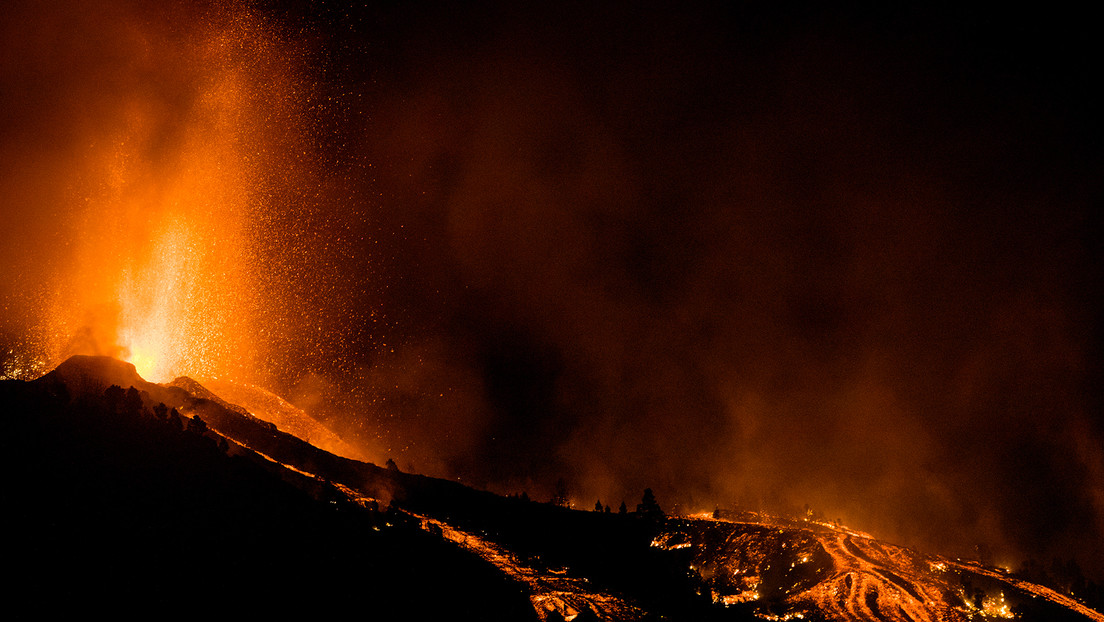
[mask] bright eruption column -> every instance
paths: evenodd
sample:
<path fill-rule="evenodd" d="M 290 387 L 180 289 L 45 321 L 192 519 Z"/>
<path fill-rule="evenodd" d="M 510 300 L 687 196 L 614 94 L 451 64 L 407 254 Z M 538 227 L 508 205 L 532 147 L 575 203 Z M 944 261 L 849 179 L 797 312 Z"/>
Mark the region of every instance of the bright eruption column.
<path fill-rule="evenodd" d="M 226 9 L 194 16 L 186 34 L 167 23 L 137 15 L 118 16 L 111 39 L 99 41 L 89 33 L 78 33 L 103 45 L 99 100 L 83 110 L 74 130 L 80 132 L 65 175 L 64 250 L 56 272 L 45 276 L 55 286 L 42 305 L 39 347 L 51 364 L 76 353 L 113 355 L 134 363 L 144 378 L 163 382 L 181 374 L 254 380 L 266 346 L 256 338 L 256 325 L 279 293 L 263 286 L 279 255 L 263 225 L 265 211 L 273 209 L 271 179 L 296 175 L 282 154 L 302 152 L 291 92 L 297 87 L 296 64 L 273 32 L 247 11 Z M 89 32 L 101 25 L 84 17 Z M 172 23 L 173 16 L 161 14 L 158 18 Z"/>

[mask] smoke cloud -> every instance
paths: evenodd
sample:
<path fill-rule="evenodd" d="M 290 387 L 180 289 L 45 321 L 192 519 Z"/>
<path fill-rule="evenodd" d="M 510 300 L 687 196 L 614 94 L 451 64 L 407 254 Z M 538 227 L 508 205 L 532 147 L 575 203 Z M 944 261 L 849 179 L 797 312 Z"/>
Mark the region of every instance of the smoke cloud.
<path fill-rule="evenodd" d="M 899 543 L 972 556 L 978 544 L 1002 564 L 1059 554 L 1097 565 L 1104 540 L 1104 459 L 1100 413 L 1099 263 L 1093 235 L 1101 196 L 1096 96 L 1089 94 L 1088 35 L 1057 19 L 889 12 L 864 15 L 565 6 L 546 11 L 492 6 L 332 9 L 272 2 L 249 13 L 269 30 L 241 87 L 254 98 L 230 124 L 248 144 L 213 154 L 249 182 L 230 212 L 247 271 L 224 296 L 245 301 L 247 328 L 249 357 L 211 365 L 207 372 L 253 374 L 372 454 L 409 469 L 547 500 L 561 481 L 578 506 L 634 504 L 649 486 L 666 510 L 697 511 L 729 506 L 792 512 L 805 507 Z M 86 160 L 135 100 L 157 102 L 138 172 L 146 178 L 177 174 L 160 154 L 188 153 L 187 131 L 211 66 L 162 54 L 211 39 L 212 28 L 138 4 L 107 3 L 93 20 L 77 9 L 51 16 L 26 8 L 4 33 L 3 97 L 14 118 L 0 127 L 4 325 L 10 367 L 42 331 L 73 339 L 81 322 L 41 328 L 57 278 L 85 265 L 78 247 L 101 212 L 95 182 Z M 138 210 L 122 215 L 138 235 L 160 222 Z M 274 118 L 260 115 L 268 87 L 281 96 Z M 212 30 L 242 40 L 229 19 Z"/>

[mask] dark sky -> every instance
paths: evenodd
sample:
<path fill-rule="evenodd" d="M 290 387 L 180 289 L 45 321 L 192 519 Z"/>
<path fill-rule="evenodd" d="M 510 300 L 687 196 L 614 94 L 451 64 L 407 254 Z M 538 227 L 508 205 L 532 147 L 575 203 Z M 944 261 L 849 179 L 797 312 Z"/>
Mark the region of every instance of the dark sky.
<path fill-rule="evenodd" d="M 561 478 L 579 505 L 634 503 L 649 485 L 665 508 L 811 508 L 897 542 L 960 554 L 982 543 L 1003 563 L 1076 553 L 1085 566 L 1104 556 L 1104 489 L 1098 231 L 1102 173 L 1092 20 L 1079 14 L 895 7 L 870 12 L 747 6 L 563 3 L 535 8 L 515 3 L 368 3 L 265 3 L 251 13 L 268 27 L 255 76 L 287 62 L 294 87 L 252 82 L 260 103 L 269 87 L 292 112 L 269 118 L 264 143 L 292 152 L 249 178 L 265 201 L 263 236 L 251 229 L 266 306 L 257 315 L 270 356 L 268 383 L 363 444 L 374 457 L 497 490 L 547 498 Z M 0 127 L 5 170 L 0 196 L 22 235 L 0 233 L 2 261 L 26 264 L 26 240 L 48 239 L 52 223 L 70 218 L 36 191 L 65 185 L 66 162 L 109 113 L 76 100 L 107 108 L 140 92 L 172 110 L 205 75 L 153 68 L 97 81 L 62 61 L 100 56 L 95 68 L 124 62 L 132 43 L 114 44 L 115 33 L 153 33 L 154 50 L 169 56 L 227 20 L 205 6 L 181 4 L 170 14 L 142 3 L 108 3 L 108 21 L 74 9 L 54 18 L 27 7 L 4 33 L 3 100 L 10 117 Z M 10 314 L 33 306 L 11 271 L 0 284 Z M 30 45 L 71 51 L 50 61 L 24 51 Z M 3 326 L 9 341 L 30 323 L 10 317 Z"/>

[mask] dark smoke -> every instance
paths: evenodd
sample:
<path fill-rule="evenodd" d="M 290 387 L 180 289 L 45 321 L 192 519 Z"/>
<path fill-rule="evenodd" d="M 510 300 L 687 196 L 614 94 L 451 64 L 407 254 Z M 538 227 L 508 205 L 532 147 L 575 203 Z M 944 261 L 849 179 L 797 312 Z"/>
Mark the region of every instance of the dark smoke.
<path fill-rule="evenodd" d="M 1091 231 L 1101 190 L 1086 69 L 1087 35 L 1057 18 L 899 13 L 855 16 L 573 8 L 534 12 L 496 11 L 365 14 L 329 58 L 339 71 L 356 75 L 365 96 L 362 146 L 380 193 L 378 213 L 394 281 L 386 305 L 400 320 L 397 361 L 421 355 L 426 337 L 447 361 L 427 365 L 464 373 L 397 382 L 398 400 L 416 400 L 418 417 L 393 422 L 393 431 L 411 436 L 410 461 L 445 460 L 452 474 L 481 485 L 547 496 L 562 477 L 579 504 L 630 502 L 648 485 L 670 506 L 701 510 L 732 503 L 776 509 L 811 507 L 891 538 L 964 552 L 985 544 L 1004 562 L 1063 550 L 1087 535 L 1099 544 L 1104 513 L 1097 396 L 1096 259 Z M 474 420 L 476 433 L 459 441 L 420 426 L 441 410 L 424 398 L 452 386 L 465 387 L 464 407 L 447 419 Z"/>
<path fill-rule="evenodd" d="M 651 486 L 665 510 L 697 511 L 732 505 L 792 512 L 805 506 L 897 542 L 968 555 L 980 544 L 1001 564 L 1061 554 L 1104 573 L 1104 454 L 1101 449 L 1098 217 L 1101 195 L 1098 105 L 1091 78 L 1098 74 L 1085 16 L 889 10 L 871 14 L 696 7 L 684 10 L 567 3 L 540 10 L 483 4 L 474 9 L 430 4 L 340 9 L 288 2 L 264 5 L 258 10 L 305 50 L 316 81 L 303 87 L 315 103 L 310 189 L 276 186 L 272 200 L 287 205 L 283 221 L 309 242 L 271 278 L 283 301 L 271 349 L 288 354 L 272 375 L 273 388 L 402 467 L 547 500 L 561 480 L 577 505 L 634 503 Z M 2 235 L 4 266 L 49 263 L 54 255 L 25 247 L 25 240 L 65 239 L 52 226 L 70 135 L 39 118 L 26 86 L 38 84 L 9 64 L 2 75 L 23 125 L 4 123 L 2 152 L 6 162 L 29 161 L 49 151 L 48 168 L 6 168 L 3 201 L 12 206 L 28 195 L 36 206 L 11 215 L 21 233 Z M 16 315 L 29 307 L 16 270 L 6 271 L 0 288 Z M 78 82 L 35 97 L 67 99 L 74 87 L 96 94 L 96 81 Z M 26 318 L 4 324 L 13 335 L 32 325 Z M 4 48 L 28 45 L 7 32 Z"/>

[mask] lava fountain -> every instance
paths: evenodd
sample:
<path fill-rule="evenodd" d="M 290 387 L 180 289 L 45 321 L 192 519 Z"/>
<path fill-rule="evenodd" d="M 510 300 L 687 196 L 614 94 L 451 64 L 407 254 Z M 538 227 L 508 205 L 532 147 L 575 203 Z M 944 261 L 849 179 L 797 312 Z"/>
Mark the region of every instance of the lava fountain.
<path fill-rule="evenodd" d="M 122 271 L 116 292 L 119 309 L 117 341 L 125 359 L 134 364 L 143 378 L 163 382 L 185 373 L 209 375 L 217 371 L 219 351 L 212 351 L 210 344 L 223 342 L 239 328 L 227 322 L 228 310 L 217 305 L 226 288 L 234 299 L 242 295 L 233 293 L 233 285 L 241 283 L 243 279 L 231 277 L 226 284 L 206 285 L 212 275 L 220 275 L 219 267 L 210 265 L 209 249 L 213 246 L 184 219 L 172 219 L 152 239 L 151 255 L 142 266 Z M 232 275 L 232 269 L 220 274 Z"/>
<path fill-rule="evenodd" d="M 294 177 L 283 153 L 302 153 L 294 92 L 299 81 L 294 53 L 262 19 L 245 9 L 221 7 L 196 15 L 116 15 L 110 27 L 90 17 L 74 18 L 66 38 L 94 41 L 90 63 L 99 73 L 92 104 L 77 110 L 68 160 L 55 165 L 67 205 L 57 212 L 59 247 L 43 250 L 54 269 L 38 279 L 53 286 L 38 315 L 42 365 L 48 367 L 73 354 L 108 354 L 130 361 L 147 380 L 162 382 L 181 374 L 255 381 L 266 346 L 254 337 L 263 310 L 274 305 L 260 284 L 273 255 L 259 214 L 274 209 L 270 179 Z M 93 36 L 99 27 L 111 28 L 109 36 Z"/>

